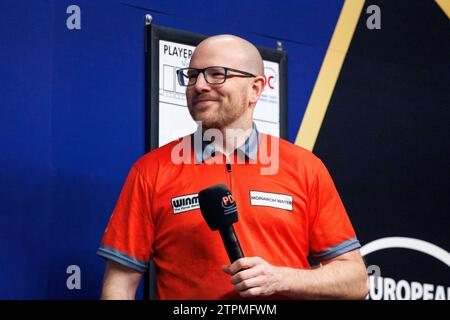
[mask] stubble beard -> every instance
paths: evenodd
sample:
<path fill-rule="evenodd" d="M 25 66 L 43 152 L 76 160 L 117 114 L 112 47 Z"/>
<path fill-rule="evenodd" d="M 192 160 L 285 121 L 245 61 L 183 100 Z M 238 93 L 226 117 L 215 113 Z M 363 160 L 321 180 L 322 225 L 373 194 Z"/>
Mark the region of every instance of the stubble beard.
<path fill-rule="evenodd" d="M 201 116 L 202 111 L 195 108 L 197 107 L 189 108 L 190 115 L 196 122 L 200 122 L 202 126 L 202 131 L 204 132 L 209 129 L 217 129 L 221 130 L 227 127 L 238 119 L 244 114 L 245 110 L 244 103 L 243 98 L 240 102 L 233 105 L 223 106 L 225 105 L 220 105 L 217 111 L 212 115 L 206 118 Z"/>

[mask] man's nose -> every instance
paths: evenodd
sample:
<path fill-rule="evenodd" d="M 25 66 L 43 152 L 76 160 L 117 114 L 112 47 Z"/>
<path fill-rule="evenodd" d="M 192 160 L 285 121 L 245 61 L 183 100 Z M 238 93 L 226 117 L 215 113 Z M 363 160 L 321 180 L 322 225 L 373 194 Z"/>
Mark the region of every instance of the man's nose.
<path fill-rule="evenodd" d="M 210 87 L 208 82 L 206 80 L 203 73 L 199 73 L 199 74 L 197 77 L 194 87 L 196 91 L 209 91 Z"/>

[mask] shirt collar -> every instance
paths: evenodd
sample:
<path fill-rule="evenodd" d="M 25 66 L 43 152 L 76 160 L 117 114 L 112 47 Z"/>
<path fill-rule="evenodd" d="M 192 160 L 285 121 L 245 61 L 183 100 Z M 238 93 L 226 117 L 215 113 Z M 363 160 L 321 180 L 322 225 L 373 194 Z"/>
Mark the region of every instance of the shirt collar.
<path fill-rule="evenodd" d="M 242 153 L 249 158 L 256 161 L 258 148 L 260 138 L 260 134 L 257 128 L 255 123 L 253 121 L 252 125 L 252 129 L 250 134 L 242 145 L 235 150 Z M 194 150 L 196 163 L 201 163 L 206 160 L 214 156 L 215 152 L 215 149 L 209 141 L 202 141 L 201 148 L 198 148 L 196 143 L 194 143 Z M 191 138 L 195 138 L 193 133 Z M 200 131 L 201 129 L 200 125 L 199 127 Z"/>

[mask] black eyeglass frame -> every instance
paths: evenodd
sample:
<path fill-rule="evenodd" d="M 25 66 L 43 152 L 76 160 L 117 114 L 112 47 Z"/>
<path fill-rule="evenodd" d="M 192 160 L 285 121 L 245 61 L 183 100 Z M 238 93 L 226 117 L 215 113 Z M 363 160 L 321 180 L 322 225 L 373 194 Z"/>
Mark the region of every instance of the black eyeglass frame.
<path fill-rule="evenodd" d="M 202 68 L 185 68 L 179 69 L 176 71 L 177 75 L 177 80 L 180 85 L 185 87 L 195 85 L 197 81 L 199 75 L 202 73 L 207 83 L 213 85 L 219 85 L 225 83 L 228 77 L 228 71 L 236 72 L 241 74 L 245 76 L 246 77 L 252 77 L 256 78 L 258 76 L 251 73 L 244 71 L 228 67 L 222 66 L 208 66 L 210 67 Z M 225 72 L 224 77 L 222 82 L 218 82 L 212 83 L 208 81 L 205 71 L 214 68 L 223 68 Z M 193 83 L 185 85 L 182 82 L 181 77 L 185 76 L 183 72 L 183 71 L 187 70 L 196 70 L 197 74 Z"/>

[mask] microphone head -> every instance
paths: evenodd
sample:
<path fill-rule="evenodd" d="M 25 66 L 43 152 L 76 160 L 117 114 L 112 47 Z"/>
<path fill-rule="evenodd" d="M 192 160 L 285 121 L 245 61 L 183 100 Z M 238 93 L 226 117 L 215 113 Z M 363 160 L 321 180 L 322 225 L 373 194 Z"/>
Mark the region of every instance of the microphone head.
<path fill-rule="evenodd" d="M 203 190 L 199 192 L 198 199 L 201 212 L 204 218 L 211 230 L 219 230 L 229 226 L 238 221 L 236 202 L 227 186 L 223 184 L 219 184 Z"/>

